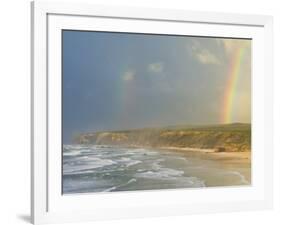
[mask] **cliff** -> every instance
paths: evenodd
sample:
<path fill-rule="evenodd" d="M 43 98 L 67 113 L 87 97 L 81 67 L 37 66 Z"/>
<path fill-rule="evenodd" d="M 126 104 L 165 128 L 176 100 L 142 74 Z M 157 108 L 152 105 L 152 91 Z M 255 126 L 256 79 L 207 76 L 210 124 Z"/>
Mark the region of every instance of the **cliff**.
<path fill-rule="evenodd" d="M 251 147 L 251 124 L 244 124 L 238 123 L 236 124 L 232 124 L 208 126 L 178 126 L 162 128 L 153 128 L 130 130 L 97 132 L 80 134 L 75 138 L 75 142 L 81 144 L 117 145 L 120 146 L 132 146 L 155 147 L 178 147 L 180 148 L 185 147 L 206 149 L 207 148 L 217 149 L 220 151 L 250 151 Z"/>

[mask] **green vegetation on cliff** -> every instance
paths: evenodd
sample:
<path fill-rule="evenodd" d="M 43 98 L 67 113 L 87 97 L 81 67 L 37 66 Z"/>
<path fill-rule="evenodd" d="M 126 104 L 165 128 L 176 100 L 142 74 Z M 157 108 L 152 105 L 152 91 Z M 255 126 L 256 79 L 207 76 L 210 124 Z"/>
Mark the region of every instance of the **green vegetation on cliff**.
<path fill-rule="evenodd" d="M 175 147 L 184 148 L 188 147 L 192 148 L 213 149 L 217 149 L 221 151 L 251 151 L 251 124 L 234 123 L 236 124 L 201 126 L 171 126 L 163 128 L 149 128 L 132 130 L 112 131 L 97 132 L 80 134 L 75 138 L 75 142 L 81 144 L 117 145 L 120 146 L 132 146 L 155 147 Z"/>

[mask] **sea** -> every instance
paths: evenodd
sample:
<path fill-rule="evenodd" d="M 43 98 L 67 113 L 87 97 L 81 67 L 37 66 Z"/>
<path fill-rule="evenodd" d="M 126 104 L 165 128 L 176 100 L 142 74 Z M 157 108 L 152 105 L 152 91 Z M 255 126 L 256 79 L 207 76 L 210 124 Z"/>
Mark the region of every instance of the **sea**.
<path fill-rule="evenodd" d="M 62 190 L 63 194 L 127 191 L 152 190 L 186 188 L 203 188 L 215 186 L 249 185 L 249 181 L 243 176 L 243 171 L 249 168 L 237 168 L 233 165 L 222 166 L 218 161 L 203 159 L 199 157 L 180 152 L 169 150 L 153 148 L 139 148 L 135 147 L 131 148 L 101 145 L 63 145 L 63 162 L 62 175 L 63 181 Z"/>

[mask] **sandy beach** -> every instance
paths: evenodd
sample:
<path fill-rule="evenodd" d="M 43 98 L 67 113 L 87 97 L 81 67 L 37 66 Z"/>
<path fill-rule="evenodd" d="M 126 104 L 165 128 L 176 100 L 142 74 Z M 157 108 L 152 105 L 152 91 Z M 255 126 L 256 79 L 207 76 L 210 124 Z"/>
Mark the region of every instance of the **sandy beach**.
<path fill-rule="evenodd" d="M 212 167 L 225 170 L 227 174 L 228 173 L 236 174 L 237 176 L 241 178 L 242 182 L 246 185 L 251 185 L 251 151 L 241 152 L 218 152 L 214 149 L 204 149 L 190 148 L 168 147 L 162 147 L 161 149 L 180 153 L 187 158 L 192 158 L 192 159 L 196 158 L 199 160 L 205 160 L 205 164 Z M 215 176 L 213 176 L 212 172 L 206 174 L 206 170 L 204 173 L 200 173 L 200 170 L 191 171 L 196 174 L 200 177 L 204 177 L 208 186 L 227 186 L 233 181 L 226 178 L 222 185 L 222 180 L 218 181 Z"/>
<path fill-rule="evenodd" d="M 234 163 L 251 163 L 251 153 L 250 151 L 242 152 L 219 152 L 215 149 L 207 149 L 189 148 L 169 147 L 162 147 L 159 149 L 163 149 L 175 151 L 185 153 L 189 155 L 195 155 L 208 159 L 217 160 Z"/>

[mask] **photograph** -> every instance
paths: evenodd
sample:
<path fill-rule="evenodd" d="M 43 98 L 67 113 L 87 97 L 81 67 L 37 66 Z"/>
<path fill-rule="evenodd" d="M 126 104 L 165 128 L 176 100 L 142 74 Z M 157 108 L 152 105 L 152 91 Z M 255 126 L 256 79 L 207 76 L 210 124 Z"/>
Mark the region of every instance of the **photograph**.
<path fill-rule="evenodd" d="M 251 158 L 252 154 L 251 143 L 251 121 L 252 103 L 251 99 L 252 47 L 252 38 L 243 38 L 168 34 L 134 33 L 103 31 L 69 30 L 65 29 L 61 31 L 62 49 L 61 95 L 62 103 L 61 109 L 62 127 L 62 169 L 62 194 L 70 194 L 178 189 L 219 188 L 251 186 Z"/>

